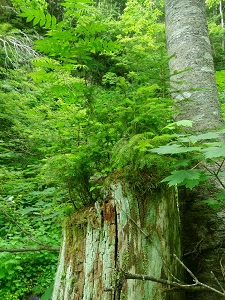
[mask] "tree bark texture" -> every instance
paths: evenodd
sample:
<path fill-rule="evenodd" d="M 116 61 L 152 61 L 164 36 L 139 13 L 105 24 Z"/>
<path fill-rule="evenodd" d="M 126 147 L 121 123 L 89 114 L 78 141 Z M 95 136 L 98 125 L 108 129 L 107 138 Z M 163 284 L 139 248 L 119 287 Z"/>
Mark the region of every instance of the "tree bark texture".
<path fill-rule="evenodd" d="M 199 131 L 224 125 L 223 124 L 217 93 L 212 53 L 208 33 L 206 21 L 205 0 L 165 0 L 166 36 L 168 53 L 171 58 L 169 62 L 171 77 L 171 84 L 173 97 L 177 104 L 178 110 L 176 120 L 188 119 L 193 121 L 193 129 Z"/>
<path fill-rule="evenodd" d="M 166 32 L 168 53 L 171 57 L 170 64 L 172 95 L 179 108 L 177 119 L 188 119 L 194 122 L 193 130 L 198 131 L 203 131 L 223 125 L 220 108 L 218 100 L 210 42 L 208 36 L 206 21 L 205 4 L 205 0 L 165 0 Z M 180 191 L 180 200 L 183 204 L 182 214 L 183 234 L 184 262 L 193 272 L 200 281 L 220 289 L 212 275 L 211 270 L 223 285 L 224 280 L 223 275 L 223 262 L 225 255 L 223 237 L 223 230 L 225 222 L 225 216 L 223 211 L 216 211 L 211 209 L 201 201 L 211 197 L 217 188 L 216 183 L 211 190 L 205 187 L 196 189 L 193 191 Z M 210 293 L 193 293 L 187 292 L 185 300 L 217 300 L 222 298 L 216 294 Z M 190 70 L 182 72 L 185 68 Z M 193 282 L 192 277 L 189 282 Z"/>
<path fill-rule="evenodd" d="M 142 195 L 135 193 L 127 183 L 119 182 L 112 185 L 102 201 L 84 211 L 74 215 L 64 224 L 63 239 L 52 300 L 138 300 L 182 300 L 183 292 L 168 293 L 162 290 L 170 287 L 156 282 L 143 280 L 125 279 L 121 270 L 135 274 L 144 274 L 164 279 L 174 279 L 171 274 L 180 279 L 182 271 L 173 256 L 174 253 L 180 256 L 180 226 L 178 206 L 174 191 L 166 188 L 154 189 Z"/>
<path fill-rule="evenodd" d="M 194 273 L 198 280 L 210 286 L 222 291 L 216 280 L 217 279 L 223 287 L 224 286 L 225 274 L 225 248 L 224 233 L 225 217 L 224 208 L 216 211 L 201 201 L 207 199 L 212 195 L 208 189 L 197 188 L 192 191 L 186 190 L 187 189 L 180 190 L 179 200 L 183 202 L 182 215 L 182 236 L 183 260 L 186 266 Z M 205 292 L 193 293 L 186 290 L 186 300 L 221 300 L 225 298 L 217 294 L 209 292 Z M 193 284 L 193 279 L 187 275 L 186 281 Z"/>

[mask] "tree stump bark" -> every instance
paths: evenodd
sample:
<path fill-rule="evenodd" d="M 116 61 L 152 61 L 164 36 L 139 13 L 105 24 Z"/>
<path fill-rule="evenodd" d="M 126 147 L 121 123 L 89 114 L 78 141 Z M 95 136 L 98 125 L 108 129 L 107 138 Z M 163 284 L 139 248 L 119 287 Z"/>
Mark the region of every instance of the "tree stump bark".
<path fill-rule="evenodd" d="M 132 300 L 147 300 L 151 299 L 162 300 L 181 300 L 183 292 L 168 293 L 162 290 L 170 288 L 157 282 L 130 279 L 126 280 L 123 276 L 124 272 L 149 275 L 159 278 L 172 279 L 171 274 L 177 278 L 181 278 L 182 271 L 172 255 L 181 256 L 180 241 L 180 225 L 178 205 L 174 190 L 163 187 L 150 190 L 144 194 L 136 193 L 128 183 L 118 182 L 112 184 L 101 201 L 97 202 L 91 207 L 82 212 L 75 213 L 65 222 L 63 232 L 63 239 L 52 300 L 117 300 L 121 299 Z"/>

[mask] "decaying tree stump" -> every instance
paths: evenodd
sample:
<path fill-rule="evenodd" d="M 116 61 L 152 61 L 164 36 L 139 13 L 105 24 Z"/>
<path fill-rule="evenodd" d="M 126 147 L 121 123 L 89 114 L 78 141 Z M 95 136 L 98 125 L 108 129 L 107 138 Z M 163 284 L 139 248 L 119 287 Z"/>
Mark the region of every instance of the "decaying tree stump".
<path fill-rule="evenodd" d="M 182 292 L 168 293 L 164 291 L 170 287 L 154 281 L 127 279 L 124 275 L 126 271 L 135 274 L 143 274 L 152 276 L 156 278 L 173 279 L 172 275 L 179 278 L 182 272 L 172 254 L 181 255 L 180 244 L 180 227 L 178 203 L 174 191 L 165 187 L 149 190 L 143 194 L 135 192 L 129 184 L 121 181 L 112 184 L 101 201 L 97 201 L 94 205 L 81 212 L 77 212 L 65 222 L 63 232 L 63 239 L 52 300 L 117 300 L 121 299 L 132 300 L 167 299 L 182 300 Z"/>

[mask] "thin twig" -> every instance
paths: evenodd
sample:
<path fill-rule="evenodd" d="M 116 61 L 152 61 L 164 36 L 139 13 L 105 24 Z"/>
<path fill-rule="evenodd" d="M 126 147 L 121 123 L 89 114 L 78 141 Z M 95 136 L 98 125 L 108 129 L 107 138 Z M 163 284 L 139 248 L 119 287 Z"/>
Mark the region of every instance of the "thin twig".
<path fill-rule="evenodd" d="M 218 164 L 216 163 L 219 167 L 217 171 L 217 175 L 218 175 L 225 161 L 225 158 L 224 158 L 221 163 L 222 164 Z"/>
<path fill-rule="evenodd" d="M 202 161 L 199 161 L 196 165 L 191 168 L 192 171 L 194 169 L 197 168 L 201 163 L 202 165 Z"/>
<path fill-rule="evenodd" d="M 212 270 L 211 273 L 211 274 L 213 278 L 216 282 L 223 292 L 224 294 L 225 292 L 225 291 L 223 287 L 213 272 Z"/>
<path fill-rule="evenodd" d="M 205 168 L 210 174 L 214 176 L 223 188 L 225 189 L 225 186 L 221 180 L 216 172 L 210 170 L 206 165 L 202 164 L 203 168 Z"/>
<path fill-rule="evenodd" d="M 198 283 L 199 282 L 197 278 L 187 266 L 178 258 L 176 254 L 173 254 L 173 255 L 177 261 L 181 264 L 184 269 L 189 273 L 196 283 Z"/>
<path fill-rule="evenodd" d="M 199 281 L 197 278 L 187 266 L 174 254 L 174 256 L 177 260 L 184 268 L 192 277 L 197 286 L 201 286 L 209 290 L 221 295 L 225 297 L 225 293 L 218 290 L 210 286 Z"/>

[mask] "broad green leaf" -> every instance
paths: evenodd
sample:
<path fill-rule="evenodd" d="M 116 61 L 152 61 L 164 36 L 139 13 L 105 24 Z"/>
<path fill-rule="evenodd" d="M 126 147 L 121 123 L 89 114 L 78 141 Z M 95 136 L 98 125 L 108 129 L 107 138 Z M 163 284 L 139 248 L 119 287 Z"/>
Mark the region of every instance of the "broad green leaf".
<path fill-rule="evenodd" d="M 175 122 L 177 126 L 192 127 L 193 122 L 189 120 L 182 120 Z"/>
<path fill-rule="evenodd" d="M 219 193 L 218 193 L 215 195 L 217 200 L 219 200 L 225 202 L 225 192 L 221 192 Z"/>
<path fill-rule="evenodd" d="M 179 185 L 183 185 L 191 189 L 199 184 L 199 183 L 208 179 L 208 177 L 203 171 L 195 169 L 190 169 L 192 170 L 187 170 L 173 171 L 169 176 L 162 180 L 162 182 L 168 182 L 169 186 Z"/>
<path fill-rule="evenodd" d="M 47 220 L 52 219 L 57 216 L 59 216 L 60 213 L 59 212 L 55 212 L 57 213 L 50 214 L 46 216 L 40 218 L 43 220 Z"/>
<path fill-rule="evenodd" d="M 175 171 L 171 172 L 171 175 L 170 175 L 161 181 L 164 182 L 169 182 L 169 184 L 170 186 L 183 183 L 186 179 L 190 179 L 194 180 L 198 179 L 200 175 L 198 170 L 181 170 L 179 171 Z"/>
<path fill-rule="evenodd" d="M 210 159 L 214 158 L 225 157 L 225 147 L 212 147 L 210 148 L 202 149 L 202 151 L 206 158 Z"/>
<path fill-rule="evenodd" d="M 215 194 L 215 198 L 210 198 L 206 200 L 203 200 L 203 202 L 207 204 L 211 207 L 216 210 L 222 206 L 224 206 L 225 202 L 225 192 L 222 192 Z"/>
<path fill-rule="evenodd" d="M 44 26 L 44 25 L 46 21 L 45 14 L 42 12 L 40 12 L 40 25 L 41 27 Z"/>
<path fill-rule="evenodd" d="M 174 169 L 180 167 L 186 167 L 190 164 L 191 160 L 192 159 L 180 159 L 175 163 L 174 162 L 173 167 Z"/>
<path fill-rule="evenodd" d="M 202 149 L 199 147 L 184 147 L 180 145 L 176 144 L 171 145 L 161 146 L 160 147 L 149 150 L 147 151 L 160 154 L 175 154 L 191 152 L 195 151 L 199 151 Z"/>
<path fill-rule="evenodd" d="M 101 185 L 96 185 L 98 186 L 93 186 L 90 188 L 90 192 L 95 190 L 96 189 L 102 189 L 104 187 Z"/>
<path fill-rule="evenodd" d="M 164 129 L 168 129 L 173 130 L 183 126 L 184 127 L 192 127 L 193 122 L 189 120 L 179 120 L 181 121 L 174 122 L 170 124 L 165 127 L 164 128 Z"/>
<path fill-rule="evenodd" d="M 46 19 L 45 21 L 45 19 L 41 19 L 40 21 L 40 25 L 42 28 L 45 24 Z"/>
<path fill-rule="evenodd" d="M 76 0 L 77 3 L 81 3 L 92 4 L 93 2 L 93 0 Z"/>
<path fill-rule="evenodd" d="M 207 133 L 206 133 L 198 135 L 191 135 L 187 137 L 181 138 L 179 138 L 180 141 L 185 142 L 195 142 L 205 140 L 215 139 L 219 137 L 221 133 L 217 132 L 209 132 Z"/>
<path fill-rule="evenodd" d="M 207 175 L 205 172 L 201 171 L 199 173 L 199 177 L 194 180 L 191 178 L 187 178 L 184 182 L 184 186 L 185 184 L 186 188 L 192 189 L 196 186 L 200 184 L 202 182 L 204 182 L 208 180 L 211 176 L 212 175 Z M 189 170 L 192 171 L 194 170 Z"/>
<path fill-rule="evenodd" d="M 203 144 L 204 146 L 209 147 L 207 148 L 214 147 L 225 148 L 225 142 L 220 142 L 214 141 L 216 142 L 207 142 Z"/>
<path fill-rule="evenodd" d="M 0 279 L 5 277 L 7 272 L 2 268 L 0 268 Z"/>

